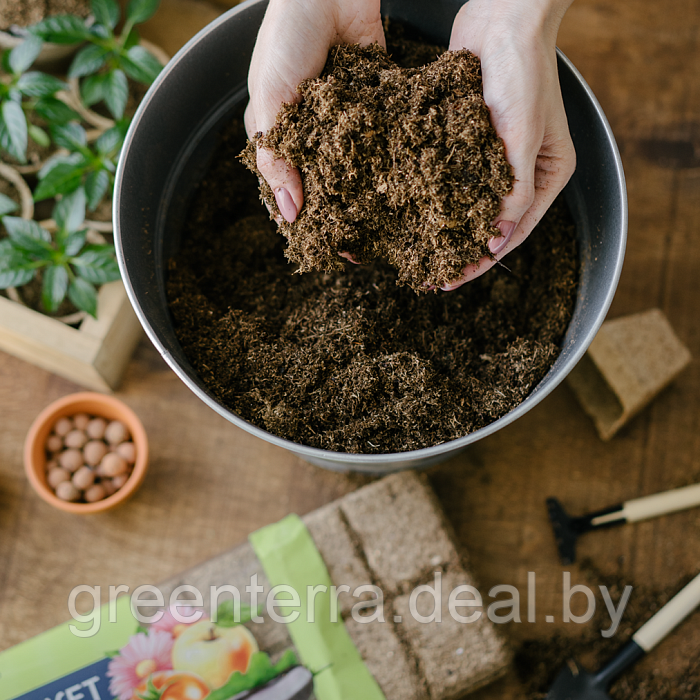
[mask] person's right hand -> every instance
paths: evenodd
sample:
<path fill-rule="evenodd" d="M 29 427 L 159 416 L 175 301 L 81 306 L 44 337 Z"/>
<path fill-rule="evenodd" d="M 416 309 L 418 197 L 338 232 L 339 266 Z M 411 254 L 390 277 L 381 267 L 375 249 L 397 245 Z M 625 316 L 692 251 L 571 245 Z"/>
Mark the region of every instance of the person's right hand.
<path fill-rule="evenodd" d="M 245 113 L 245 124 L 248 137 L 252 139 L 257 132 L 265 132 L 273 126 L 282 103 L 298 103 L 299 97 L 296 88 L 302 80 L 320 75 L 331 47 L 343 43 L 353 43 L 365 46 L 376 42 L 386 48 L 378 0 L 270 0 L 253 52 L 248 81 L 250 100 Z M 303 191 L 299 171 L 274 156 L 270 150 L 259 148 L 257 152 L 257 167 L 272 189 L 281 214 L 290 223 L 295 220 L 303 204 Z"/>

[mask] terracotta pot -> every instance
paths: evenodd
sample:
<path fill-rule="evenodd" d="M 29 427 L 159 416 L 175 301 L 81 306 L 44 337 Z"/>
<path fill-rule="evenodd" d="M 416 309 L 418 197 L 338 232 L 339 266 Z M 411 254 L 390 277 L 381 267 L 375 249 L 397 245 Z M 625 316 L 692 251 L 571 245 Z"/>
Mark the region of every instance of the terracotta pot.
<path fill-rule="evenodd" d="M 89 514 L 107 511 L 117 507 L 133 495 L 142 483 L 146 473 L 148 462 L 148 440 L 142 423 L 133 411 L 121 401 L 111 396 L 89 392 L 82 392 L 69 395 L 54 402 L 48 406 L 37 416 L 30 429 L 25 440 L 24 451 L 24 467 L 31 486 L 44 501 L 59 509 L 70 513 Z M 123 487 L 107 498 L 93 503 L 83 503 L 67 502 L 58 498 L 46 482 L 46 459 L 45 443 L 57 420 L 62 417 L 71 416 L 81 412 L 111 420 L 118 420 L 124 423 L 128 428 L 136 449 L 136 460 L 131 475 Z"/>

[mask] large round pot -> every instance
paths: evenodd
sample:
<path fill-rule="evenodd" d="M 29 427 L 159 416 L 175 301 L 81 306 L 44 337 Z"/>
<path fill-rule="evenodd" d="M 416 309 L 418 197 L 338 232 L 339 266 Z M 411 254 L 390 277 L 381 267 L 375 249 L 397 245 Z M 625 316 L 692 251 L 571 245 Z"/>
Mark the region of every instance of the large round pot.
<path fill-rule="evenodd" d="M 116 178 L 114 214 L 117 253 L 127 292 L 148 335 L 169 365 L 204 402 L 234 424 L 317 465 L 333 469 L 383 473 L 399 469 L 425 467 L 445 459 L 518 419 L 548 395 L 564 378 L 584 354 L 603 321 L 614 294 L 623 261 L 627 224 L 627 206 L 623 169 L 612 132 L 600 106 L 580 74 L 563 54 L 558 55 L 561 87 L 578 160 L 576 172 L 566 190 L 577 227 L 581 258 L 580 284 L 575 312 L 556 363 L 528 398 L 504 417 L 473 433 L 441 445 L 399 454 L 365 455 L 332 452 L 293 443 L 255 427 L 219 403 L 196 374 L 176 338 L 165 295 L 166 260 L 178 249 L 183 220 L 193 184 L 200 178 L 215 147 L 217 133 L 232 111 L 247 99 L 246 78 L 253 47 L 267 4 L 266 0 L 249 0 L 226 13 L 195 36 L 170 62 L 147 93 L 128 132 Z M 436 0 L 428 5 L 418 0 L 394 0 L 382 4 L 386 14 L 414 25 L 435 40 L 447 44 L 453 18 L 462 3 L 448 0 Z"/>

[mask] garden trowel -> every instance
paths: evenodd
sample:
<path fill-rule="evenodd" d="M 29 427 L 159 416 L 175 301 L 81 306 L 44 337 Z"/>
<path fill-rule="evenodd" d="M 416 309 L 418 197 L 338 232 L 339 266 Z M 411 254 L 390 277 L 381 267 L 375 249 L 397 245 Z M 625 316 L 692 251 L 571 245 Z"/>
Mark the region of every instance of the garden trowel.
<path fill-rule="evenodd" d="M 573 660 L 569 661 L 559 674 L 546 697 L 546 700 L 611 700 L 607 691 L 612 682 L 625 670 L 651 650 L 700 604 L 700 575 L 698 575 L 635 633 L 629 642 L 622 647 L 615 657 L 596 673 L 589 673 Z"/>

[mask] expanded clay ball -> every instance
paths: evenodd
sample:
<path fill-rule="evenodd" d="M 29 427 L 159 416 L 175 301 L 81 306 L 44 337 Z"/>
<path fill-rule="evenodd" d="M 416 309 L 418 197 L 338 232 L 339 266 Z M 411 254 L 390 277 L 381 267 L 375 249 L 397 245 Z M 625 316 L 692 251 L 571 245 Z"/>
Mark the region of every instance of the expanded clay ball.
<path fill-rule="evenodd" d="M 53 432 L 46 440 L 46 481 L 58 497 L 65 501 L 94 503 L 114 494 L 127 482 L 136 459 L 136 449 L 125 424 L 117 420 L 109 421 L 102 417 L 81 413 L 73 416 L 63 417 L 56 421 Z"/>
<path fill-rule="evenodd" d="M 61 451 L 64 446 L 64 442 L 62 438 L 55 434 L 51 434 L 47 439 L 46 443 L 46 447 L 47 451 L 51 453 L 55 453 Z"/>
<path fill-rule="evenodd" d="M 136 459 L 136 454 L 135 445 L 131 442 L 123 442 L 117 446 L 115 452 L 125 459 L 128 464 L 134 464 Z"/>
<path fill-rule="evenodd" d="M 60 437 L 63 437 L 69 433 L 73 428 L 73 422 L 70 418 L 66 417 L 62 417 L 57 420 L 54 426 L 54 433 Z"/>
<path fill-rule="evenodd" d="M 125 459 L 116 453 L 108 453 L 101 461 L 97 471 L 100 476 L 109 477 L 115 477 L 126 472 L 128 469 L 128 465 Z"/>
<path fill-rule="evenodd" d="M 62 468 L 58 467 L 53 467 L 47 474 L 47 483 L 55 490 L 58 486 L 60 484 L 64 482 L 69 481 L 71 477 L 70 472 Z"/>
<path fill-rule="evenodd" d="M 73 485 L 78 489 L 83 490 L 88 488 L 94 484 L 95 478 L 95 474 L 91 468 L 86 466 L 83 466 L 76 471 L 73 475 L 72 480 Z"/>
<path fill-rule="evenodd" d="M 58 484 L 56 488 L 56 496 L 62 500 L 73 502 L 78 500 L 81 495 L 80 491 L 69 481 L 65 481 Z"/>
<path fill-rule="evenodd" d="M 75 428 L 79 429 L 84 431 L 87 427 L 90 421 L 90 416 L 84 413 L 79 413 L 73 416 L 73 421 Z"/>
<path fill-rule="evenodd" d="M 107 425 L 104 436 L 105 440 L 111 445 L 117 445 L 125 441 L 129 438 L 129 433 L 125 425 L 119 421 L 112 421 Z"/>
<path fill-rule="evenodd" d="M 85 463 L 91 466 L 97 466 L 101 461 L 108 451 L 106 444 L 101 440 L 92 440 L 83 446 L 83 454 Z"/>
<path fill-rule="evenodd" d="M 101 440 L 104 438 L 107 422 L 104 418 L 97 417 L 90 420 L 86 428 L 86 433 L 91 440 Z"/>
<path fill-rule="evenodd" d="M 111 482 L 116 491 L 117 490 L 123 487 L 127 481 L 130 475 L 126 473 L 123 473 L 118 475 L 111 479 Z"/>
<path fill-rule="evenodd" d="M 86 502 L 91 503 L 99 501 L 106 497 L 107 494 L 102 484 L 94 484 L 85 490 L 84 494 L 84 498 Z"/>
<path fill-rule="evenodd" d="M 64 439 L 64 443 L 66 447 L 80 449 L 85 445 L 88 440 L 88 438 L 84 430 L 74 429 L 67 434 Z"/>
<path fill-rule="evenodd" d="M 83 465 L 83 460 L 84 460 L 82 452 L 78 449 L 67 449 L 58 456 L 58 461 L 59 465 L 70 472 L 74 472 Z"/>

